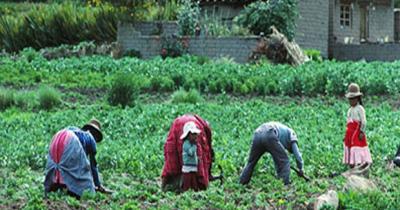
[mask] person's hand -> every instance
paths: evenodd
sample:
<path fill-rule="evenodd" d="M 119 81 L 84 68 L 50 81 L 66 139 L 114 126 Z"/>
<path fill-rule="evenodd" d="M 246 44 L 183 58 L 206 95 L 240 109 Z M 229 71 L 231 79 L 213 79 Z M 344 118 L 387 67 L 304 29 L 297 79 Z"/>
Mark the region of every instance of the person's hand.
<path fill-rule="evenodd" d="M 106 194 L 112 194 L 113 192 L 112 191 L 107 189 L 100 185 L 101 186 L 96 187 L 96 191 Z"/>
<path fill-rule="evenodd" d="M 363 140 L 364 136 L 364 133 L 362 132 L 360 132 L 359 136 L 359 140 Z"/>

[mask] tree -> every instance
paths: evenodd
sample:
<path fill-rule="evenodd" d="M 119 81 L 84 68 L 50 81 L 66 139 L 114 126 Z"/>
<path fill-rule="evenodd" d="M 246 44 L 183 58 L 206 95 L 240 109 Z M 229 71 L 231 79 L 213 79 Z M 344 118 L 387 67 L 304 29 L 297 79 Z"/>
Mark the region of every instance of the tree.
<path fill-rule="evenodd" d="M 297 0 L 270 0 L 266 2 L 259 0 L 259 1 L 252 3 L 245 8 L 239 15 L 236 20 L 239 24 L 245 27 L 248 27 L 251 32 L 258 35 L 262 32 L 266 34 L 271 34 L 270 27 L 274 26 L 290 40 L 294 39 L 295 31 L 295 21 L 298 15 L 297 6 Z"/>

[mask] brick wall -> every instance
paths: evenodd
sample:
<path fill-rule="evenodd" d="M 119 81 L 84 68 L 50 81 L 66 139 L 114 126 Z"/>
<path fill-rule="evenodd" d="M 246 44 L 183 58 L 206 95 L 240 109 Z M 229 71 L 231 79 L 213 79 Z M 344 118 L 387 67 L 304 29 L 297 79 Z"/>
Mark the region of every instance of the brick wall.
<path fill-rule="evenodd" d="M 237 62 L 242 63 L 247 62 L 252 51 L 257 45 L 259 37 L 253 36 L 251 37 L 192 37 L 188 38 L 188 53 L 193 55 L 206 56 L 212 58 L 228 57 L 232 58 Z M 160 36 L 153 36 L 143 35 L 131 24 L 120 24 L 118 30 L 117 40 L 123 46 L 123 50 L 126 51 L 133 49 L 140 51 L 142 57 L 146 59 L 160 55 L 162 40 Z M 144 31 L 143 29 L 139 29 Z"/>
<path fill-rule="evenodd" d="M 342 44 L 338 43 L 333 46 L 333 57 L 338 60 L 353 60 L 355 61 L 363 59 L 367 61 L 373 61 L 377 60 L 382 61 L 392 61 L 400 59 L 400 44 L 395 43 L 375 44 Z"/>
<path fill-rule="evenodd" d="M 304 49 L 310 48 L 319 50 L 324 57 L 328 57 L 328 48 L 329 26 L 329 5 L 328 0 L 299 0 L 298 3 L 298 7 L 299 17 L 296 22 L 297 26 L 295 38 L 295 41 Z"/>

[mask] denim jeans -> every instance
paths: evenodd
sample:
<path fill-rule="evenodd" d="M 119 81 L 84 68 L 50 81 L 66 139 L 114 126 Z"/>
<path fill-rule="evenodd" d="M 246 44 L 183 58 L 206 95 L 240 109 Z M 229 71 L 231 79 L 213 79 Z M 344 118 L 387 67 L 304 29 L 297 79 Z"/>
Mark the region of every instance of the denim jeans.
<path fill-rule="evenodd" d="M 290 183 L 289 175 L 290 177 L 290 164 L 288 156 L 283 146 L 279 141 L 276 134 L 273 129 L 265 129 L 261 130 L 257 130 L 254 134 L 252 144 L 248 161 L 240 177 L 240 184 L 247 184 L 251 179 L 254 168 L 259 160 L 263 154 L 267 152 L 271 154 L 275 165 L 275 169 L 278 177 L 283 179 L 285 185 Z"/>

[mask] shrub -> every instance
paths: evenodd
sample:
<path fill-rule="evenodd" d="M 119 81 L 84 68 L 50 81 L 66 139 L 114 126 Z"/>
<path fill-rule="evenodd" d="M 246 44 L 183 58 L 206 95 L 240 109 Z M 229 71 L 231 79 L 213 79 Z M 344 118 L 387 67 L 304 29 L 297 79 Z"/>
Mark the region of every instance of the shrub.
<path fill-rule="evenodd" d="M 47 86 L 44 86 L 40 87 L 38 92 L 39 106 L 42 109 L 49 110 L 61 104 L 61 93 L 55 89 Z"/>
<path fill-rule="evenodd" d="M 46 47 L 58 46 L 62 44 L 76 44 L 82 41 L 89 40 L 93 40 L 97 42 L 112 41 L 116 39 L 117 25 L 117 21 L 122 11 L 106 5 L 99 7 L 85 7 L 80 4 L 68 2 L 69 3 L 45 5 L 47 4 L 32 5 L 32 9 L 26 12 L 9 15 L 0 15 L 0 43 L 0 48 L 3 48 L 10 52 L 16 52 L 30 46 L 35 49 L 40 49 Z"/>
<path fill-rule="evenodd" d="M 295 21 L 298 15 L 297 8 L 297 0 L 271 0 L 267 2 L 262 1 L 258 1 L 250 4 L 243 10 L 241 12 L 235 21 L 239 24 L 245 27 L 248 27 L 251 32 L 258 35 L 262 32 L 266 34 L 271 34 L 270 27 L 274 26 L 290 40 L 294 39 L 295 31 Z"/>
<path fill-rule="evenodd" d="M 141 52 L 137 50 L 133 49 L 127 51 L 122 55 L 124 56 L 131 57 L 142 58 Z"/>
<path fill-rule="evenodd" d="M 120 105 L 124 107 L 132 104 L 134 97 L 136 93 L 137 88 L 133 79 L 132 75 L 124 73 L 123 73 L 116 75 L 112 83 L 111 89 L 110 89 L 109 93 L 108 100 L 110 104 L 116 106 L 116 105 Z"/>
<path fill-rule="evenodd" d="M 183 41 L 179 40 L 179 38 L 170 36 L 166 36 L 168 37 L 162 37 L 161 42 L 161 56 L 164 60 L 166 57 L 170 57 L 174 58 L 180 56 L 186 52 L 186 48 L 183 44 Z"/>
<path fill-rule="evenodd" d="M 183 4 L 179 12 L 178 13 L 178 23 L 180 31 L 180 34 L 185 36 L 188 35 L 193 35 L 195 31 L 195 29 L 199 24 L 200 14 L 200 10 L 199 3 L 191 0 L 183 0 Z"/>
<path fill-rule="evenodd" d="M 19 55 L 23 58 L 27 60 L 29 62 L 33 61 L 35 58 L 41 56 L 40 53 L 33 49 L 34 48 L 28 47 L 30 48 L 25 48 L 21 51 Z"/>
<path fill-rule="evenodd" d="M 313 49 L 308 49 L 304 50 L 304 53 L 313 61 L 322 62 L 323 58 L 322 60 L 321 52 L 319 50 Z"/>
<path fill-rule="evenodd" d="M 175 82 L 170 77 L 164 76 L 159 76 L 157 77 L 153 77 L 151 80 L 151 90 L 156 91 L 171 91 L 173 90 L 175 86 Z"/>
<path fill-rule="evenodd" d="M 4 110 L 14 105 L 15 101 L 15 98 L 14 91 L 9 90 L 2 88 L 0 90 L 0 110 Z"/>
<path fill-rule="evenodd" d="M 191 103 L 193 104 L 201 102 L 204 100 L 200 93 L 197 90 L 193 89 L 189 90 L 191 91 L 186 91 L 182 89 L 181 89 L 177 91 L 175 91 L 172 95 L 172 103 Z"/>
<path fill-rule="evenodd" d="M 36 103 L 36 94 L 35 96 L 34 92 L 17 92 L 15 95 L 15 106 L 25 110 L 34 108 L 37 104 Z"/>

